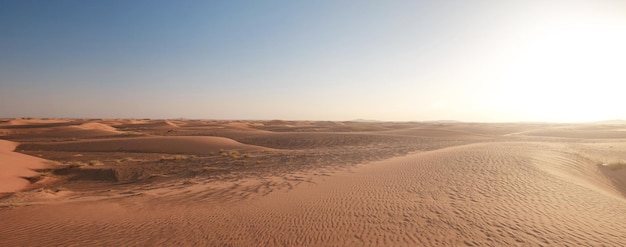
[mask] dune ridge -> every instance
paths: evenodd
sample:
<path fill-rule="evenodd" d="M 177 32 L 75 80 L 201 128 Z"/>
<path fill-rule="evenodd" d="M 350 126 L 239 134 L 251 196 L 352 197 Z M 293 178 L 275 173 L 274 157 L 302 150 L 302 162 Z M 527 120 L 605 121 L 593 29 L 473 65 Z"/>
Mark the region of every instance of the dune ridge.
<path fill-rule="evenodd" d="M 23 233 L 35 231 L 41 234 L 27 239 L 49 244 L 79 243 L 84 244 L 168 245 L 173 244 L 241 245 L 287 245 L 291 246 L 336 245 L 360 246 L 364 245 L 407 246 L 543 245 L 555 246 L 576 245 L 621 245 L 626 239 L 622 232 L 626 224 L 626 202 L 622 199 L 597 193 L 592 189 L 570 181 L 567 177 L 543 171 L 543 167 L 550 167 L 555 164 L 533 159 L 533 155 L 552 148 L 535 144 L 513 143 L 481 143 L 441 149 L 372 163 L 327 177 L 320 177 L 287 191 L 276 191 L 265 196 L 226 202 L 207 200 L 197 203 L 175 200 L 170 204 L 158 206 L 140 202 L 155 195 L 128 197 L 119 204 L 108 202 L 98 205 L 77 203 L 65 207 L 50 206 L 57 214 L 51 218 L 32 207 L 23 210 L 29 221 L 44 222 L 24 229 L 13 226 L 4 229 L 0 235 L 5 243 L 23 243 L 27 238 Z M 54 238 L 71 229 L 75 233 L 72 239 Z M 107 212 L 107 218 L 90 214 L 94 210 Z M 15 220 L 16 215 L 5 214 L 8 220 Z M 106 229 L 105 234 L 95 229 Z M 549 151 L 555 156 L 559 151 Z"/>
<path fill-rule="evenodd" d="M 0 125 L 7 153 L 40 162 L 35 156 L 59 162 L 34 175 L 49 178 L 50 183 L 35 183 L 25 189 L 0 195 L 0 246 L 53 245 L 177 246 L 182 245 L 220 246 L 610 246 L 626 244 L 626 149 L 626 139 L 618 135 L 626 127 L 619 125 L 514 123 L 500 124 L 440 122 L 418 123 L 282 121 L 158 120 L 92 120 L 25 124 L 15 128 L 5 122 Z M 70 130 L 119 134 L 98 136 L 76 135 Z"/>
<path fill-rule="evenodd" d="M 34 177 L 40 174 L 32 169 L 41 169 L 47 167 L 49 161 L 47 160 L 15 152 L 14 151 L 18 144 L 17 143 L 4 140 L 0 140 L 0 182 L 0 193 L 18 191 L 27 188 L 30 183 L 26 178 Z"/>
<path fill-rule="evenodd" d="M 29 150 L 42 150 L 65 151 L 88 152 L 131 152 L 154 153 L 177 153 L 206 154 L 218 152 L 223 149 L 234 150 L 271 150 L 268 148 L 245 144 L 243 144 L 228 138 L 204 136 L 170 136 L 166 137 L 148 136 L 149 137 L 126 138 L 115 138 L 77 141 L 49 143 L 45 144 L 23 144 L 19 146 L 20 149 Z"/>

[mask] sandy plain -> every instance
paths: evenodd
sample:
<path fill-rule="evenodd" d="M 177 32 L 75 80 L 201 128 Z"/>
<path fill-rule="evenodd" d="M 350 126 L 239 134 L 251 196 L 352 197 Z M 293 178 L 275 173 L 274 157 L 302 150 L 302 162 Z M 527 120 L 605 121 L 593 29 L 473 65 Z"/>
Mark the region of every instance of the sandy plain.
<path fill-rule="evenodd" d="M 578 124 L 422 122 L 243 121 L 118 119 L 2 119 L 0 127 L 0 246 L 172 246 L 188 245 L 213 246 L 623 246 L 626 242 L 626 124 L 620 121 Z"/>

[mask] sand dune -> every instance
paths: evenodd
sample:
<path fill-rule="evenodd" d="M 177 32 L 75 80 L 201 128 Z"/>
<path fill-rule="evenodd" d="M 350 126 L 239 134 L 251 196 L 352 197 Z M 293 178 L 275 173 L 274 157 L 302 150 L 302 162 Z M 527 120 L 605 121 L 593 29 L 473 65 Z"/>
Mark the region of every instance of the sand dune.
<path fill-rule="evenodd" d="M 69 120 L 60 120 L 25 120 L 20 119 L 16 120 L 11 120 L 6 124 L 0 125 L 0 128 L 14 131 L 24 133 L 35 132 L 39 132 L 44 131 L 50 128 L 64 127 L 67 126 L 79 125 L 85 123 L 85 121 L 77 119 Z"/>
<path fill-rule="evenodd" d="M 412 128 L 410 129 L 405 129 L 397 130 L 385 131 L 386 134 L 405 135 L 412 136 L 433 137 L 440 138 L 447 138 L 451 137 L 458 138 L 473 138 L 480 137 L 480 135 L 461 131 L 449 130 L 441 129 L 419 128 Z"/>
<path fill-rule="evenodd" d="M 170 129 L 177 128 L 181 127 L 171 121 L 165 120 L 147 120 L 145 121 L 132 121 L 129 123 L 119 125 L 115 126 L 119 129 L 125 128 L 140 129 Z"/>
<path fill-rule="evenodd" d="M 13 119 L 8 121 L 8 125 L 41 125 L 50 124 L 67 123 L 72 121 L 73 120 L 63 119 Z"/>
<path fill-rule="evenodd" d="M 128 120 L 75 120 L 61 125 L 11 128 L 5 123 L 0 130 L 10 132 L 2 138 L 21 142 L 2 141 L 0 175 L 11 174 L 2 184 L 12 186 L 8 191 L 21 190 L 29 181 L 18 177 L 42 175 L 57 181 L 28 190 L 1 194 L 0 199 L 0 246 L 49 245 L 176 246 L 181 245 L 224 246 L 622 246 L 626 240 L 626 143 L 620 134 L 626 127 L 622 125 L 554 124 L 416 123 L 353 122 L 231 121 L 179 120 L 174 128 L 165 120 L 145 120 L 133 123 Z M 113 133 L 130 130 L 141 135 L 78 137 L 76 141 L 66 141 L 53 133 L 67 137 L 68 130 Z M 23 154 L 36 155 L 65 164 L 41 174 L 28 169 L 39 168 L 44 160 Z M 219 149 L 245 151 L 246 157 L 220 155 Z M 13 130 L 33 131 L 28 139 Z M 16 167 L 7 161 L 19 159 Z M 20 153 L 10 152 L 17 144 Z M 47 128 L 49 132 L 34 132 Z"/>
<path fill-rule="evenodd" d="M 247 245 L 257 243 L 272 245 L 383 245 L 388 246 L 443 245 L 447 246 L 470 245 L 620 245 L 626 238 L 621 232 L 626 224 L 625 200 L 599 194 L 585 187 L 569 182 L 567 177 L 555 176 L 542 170 L 550 163 L 532 161 L 532 152 L 540 152 L 544 147 L 512 143 L 472 145 L 423 153 L 376 163 L 362 169 L 327 179 L 314 186 L 303 187 L 284 193 L 275 193 L 259 200 L 252 206 L 245 205 L 220 212 L 224 217 L 220 220 L 209 220 L 210 224 L 219 225 L 213 239 L 218 244 L 233 243 Z M 238 215 L 232 224 L 225 224 L 233 215 Z"/>
<path fill-rule="evenodd" d="M 25 150 L 70 151 L 79 152 L 130 152 L 153 153 L 165 153 L 174 154 L 178 153 L 187 154 L 206 154 L 218 152 L 222 149 L 227 150 L 241 150 L 245 151 L 254 150 L 271 150 L 267 148 L 251 145 L 243 144 L 227 138 L 217 137 L 140 137 L 136 138 L 121 138 L 98 140 L 79 141 L 42 144 L 23 144 L 19 146 L 20 149 Z"/>
<path fill-rule="evenodd" d="M 105 124 L 92 122 L 84 123 L 78 123 L 75 125 L 69 125 L 64 122 L 63 126 L 49 126 L 41 127 L 30 125 L 19 125 L 23 126 L 31 128 L 17 129 L 10 129 L 7 131 L 0 131 L 12 136 L 12 139 L 21 141 L 34 139 L 39 140 L 49 138 L 53 138 L 57 140 L 65 140 L 100 137 L 115 136 L 123 134 L 122 132 L 118 131 L 113 127 Z"/>
<path fill-rule="evenodd" d="M 14 192 L 26 188 L 30 183 L 27 178 L 36 177 L 40 174 L 31 169 L 41 169 L 47 167 L 47 160 L 31 156 L 13 152 L 18 143 L 2 140 L 0 140 L 0 193 L 7 192 Z"/>
<path fill-rule="evenodd" d="M 622 139 L 626 138 L 626 131 L 620 130 L 596 130 L 574 129 L 543 129 L 539 130 L 526 131 L 519 134 L 530 136 L 556 137 L 567 138 L 574 138 L 597 139 Z"/>
<path fill-rule="evenodd" d="M 80 129 L 91 130 L 97 129 L 98 130 L 112 131 L 113 132 L 117 131 L 117 129 L 109 125 L 101 123 L 93 122 L 88 122 L 90 123 L 86 123 L 76 126 L 72 126 L 72 127 Z"/>
<path fill-rule="evenodd" d="M 600 193 L 580 181 L 572 182 L 569 177 L 545 171 L 554 168 L 553 163 L 534 159 L 534 154 L 564 155 L 550 146 L 520 143 L 487 143 L 448 148 L 377 162 L 327 177 L 317 178 L 286 191 L 275 191 L 264 196 L 247 199 L 219 201 L 242 192 L 243 187 L 228 190 L 231 195 L 215 193 L 203 199 L 202 194 L 209 194 L 211 190 L 180 190 L 161 199 L 155 194 L 146 192 L 114 202 L 90 203 L 78 202 L 62 206 L 56 205 L 46 206 L 54 215 L 46 214 L 36 206 L 2 212 L 3 218 L 9 222 L 41 222 L 33 225 L 12 224 L 0 231 L 0 243 L 25 244 L 31 241 L 48 245 L 68 244 L 141 245 L 184 245 L 189 244 L 216 245 L 317 246 L 322 245 L 443 246 L 482 245 L 499 246 L 522 245 L 538 246 L 591 245 L 619 246 L 626 241 L 623 230 L 626 225 L 626 201 L 622 198 Z M 71 230 L 72 238 L 60 237 Z M 38 232 L 33 237 L 28 232 Z"/>

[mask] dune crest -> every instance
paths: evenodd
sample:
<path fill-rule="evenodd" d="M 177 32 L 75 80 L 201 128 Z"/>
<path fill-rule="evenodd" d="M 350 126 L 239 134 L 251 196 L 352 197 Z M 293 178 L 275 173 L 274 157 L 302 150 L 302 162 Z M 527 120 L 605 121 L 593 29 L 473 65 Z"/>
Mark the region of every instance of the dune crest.
<path fill-rule="evenodd" d="M 30 183 L 26 178 L 37 176 L 40 174 L 34 171 L 32 169 L 42 169 L 47 167 L 48 160 L 15 152 L 14 151 L 18 144 L 17 143 L 4 140 L 0 140 L 0 193 L 5 192 L 15 192 L 26 188 Z"/>
<path fill-rule="evenodd" d="M 131 152 L 154 153 L 165 153 L 174 154 L 178 153 L 197 154 L 208 154 L 218 152 L 221 150 L 240 150 L 244 151 L 257 150 L 272 150 L 268 148 L 240 143 L 229 138 L 205 136 L 179 136 L 159 137 L 154 136 L 150 137 L 124 138 L 111 138 L 103 140 L 96 139 L 92 140 L 76 141 L 41 144 L 21 144 L 19 149 L 30 150 L 64 151 L 87 152 Z"/>
<path fill-rule="evenodd" d="M 71 122 L 71 120 L 63 119 L 12 119 L 14 120 L 9 120 L 8 123 L 10 125 L 28 125 L 47 124 L 51 124 L 64 123 Z"/>
<path fill-rule="evenodd" d="M 90 120 L 57 123 L 8 125 L 8 120 L 0 125 L 3 141 L 0 145 L 0 184 L 10 192 L 0 195 L 0 246 L 21 246 L 36 243 L 47 245 L 119 245 L 284 246 L 621 246 L 626 240 L 626 140 L 621 134 L 626 127 L 621 125 L 510 123 L 497 124 L 440 122 L 379 122 L 175 120 Z M 38 157 L 58 162 L 39 174 L 34 171 L 47 161 Z M 44 178 L 28 186 L 38 176 Z"/>
<path fill-rule="evenodd" d="M 113 132 L 118 132 L 117 129 L 109 125 L 101 123 L 93 122 L 88 122 L 90 123 L 86 123 L 76 126 L 71 126 L 78 129 L 89 130 L 101 130 Z"/>

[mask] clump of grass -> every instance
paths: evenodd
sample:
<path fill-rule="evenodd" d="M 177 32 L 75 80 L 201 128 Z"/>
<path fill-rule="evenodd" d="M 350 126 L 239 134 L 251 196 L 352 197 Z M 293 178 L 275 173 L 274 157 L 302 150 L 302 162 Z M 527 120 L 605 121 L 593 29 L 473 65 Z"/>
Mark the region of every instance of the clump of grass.
<path fill-rule="evenodd" d="M 119 159 L 116 160 L 116 163 L 120 163 L 128 161 L 130 161 L 133 159 L 126 157 Z"/>
<path fill-rule="evenodd" d="M 99 165 L 103 165 L 101 164 L 103 163 L 98 160 L 89 160 L 87 164 L 91 166 Z"/>
<path fill-rule="evenodd" d="M 42 179 L 43 179 L 42 175 L 37 175 L 33 176 L 23 177 L 22 178 L 27 180 L 32 184 L 37 182 L 41 180 Z"/>
<path fill-rule="evenodd" d="M 236 159 L 242 157 L 240 152 L 235 150 L 233 151 L 227 151 L 223 149 L 220 149 L 219 154 L 220 156 L 225 157 L 230 157 L 234 159 Z M 249 157 L 246 155 L 242 156 L 245 157 Z"/>
<path fill-rule="evenodd" d="M 190 156 L 186 155 L 174 155 L 173 158 L 175 160 L 185 160 L 190 158 Z"/>
<path fill-rule="evenodd" d="M 149 174 L 148 177 L 149 179 L 158 178 L 164 178 L 169 177 L 168 175 L 160 174 Z"/>
<path fill-rule="evenodd" d="M 191 159 L 196 157 L 192 155 L 163 155 L 162 157 L 161 155 L 161 160 L 186 160 Z"/>
<path fill-rule="evenodd" d="M 133 136 L 140 136 L 144 135 L 143 133 L 132 131 L 125 131 L 121 134 L 124 136 L 128 136 L 126 137 Z"/>
<path fill-rule="evenodd" d="M 15 203 L 4 203 L 0 204 L 0 208 L 5 208 L 9 209 L 19 207 L 25 204 L 17 202 Z"/>
<path fill-rule="evenodd" d="M 88 165 L 88 163 L 80 162 L 82 161 L 69 161 L 71 162 L 67 162 L 67 166 L 70 168 L 77 167 L 82 167 Z"/>
<path fill-rule="evenodd" d="M 42 163 L 52 166 L 57 166 L 61 165 L 61 163 L 56 161 L 47 160 Z"/>
<path fill-rule="evenodd" d="M 602 165 L 604 167 L 608 168 L 612 170 L 619 170 L 625 168 L 626 168 L 626 162 L 620 160 L 620 161 L 604 163 L 599 164 Z"/>
<path fill-rule="evenodd" d="M 57 193 L 55 192 L 67 191 L 67 188 L 60 186 L 56 186 L 58 187 L 50 188 L 49 192 L 50 191 L 54 192 Z"/>

